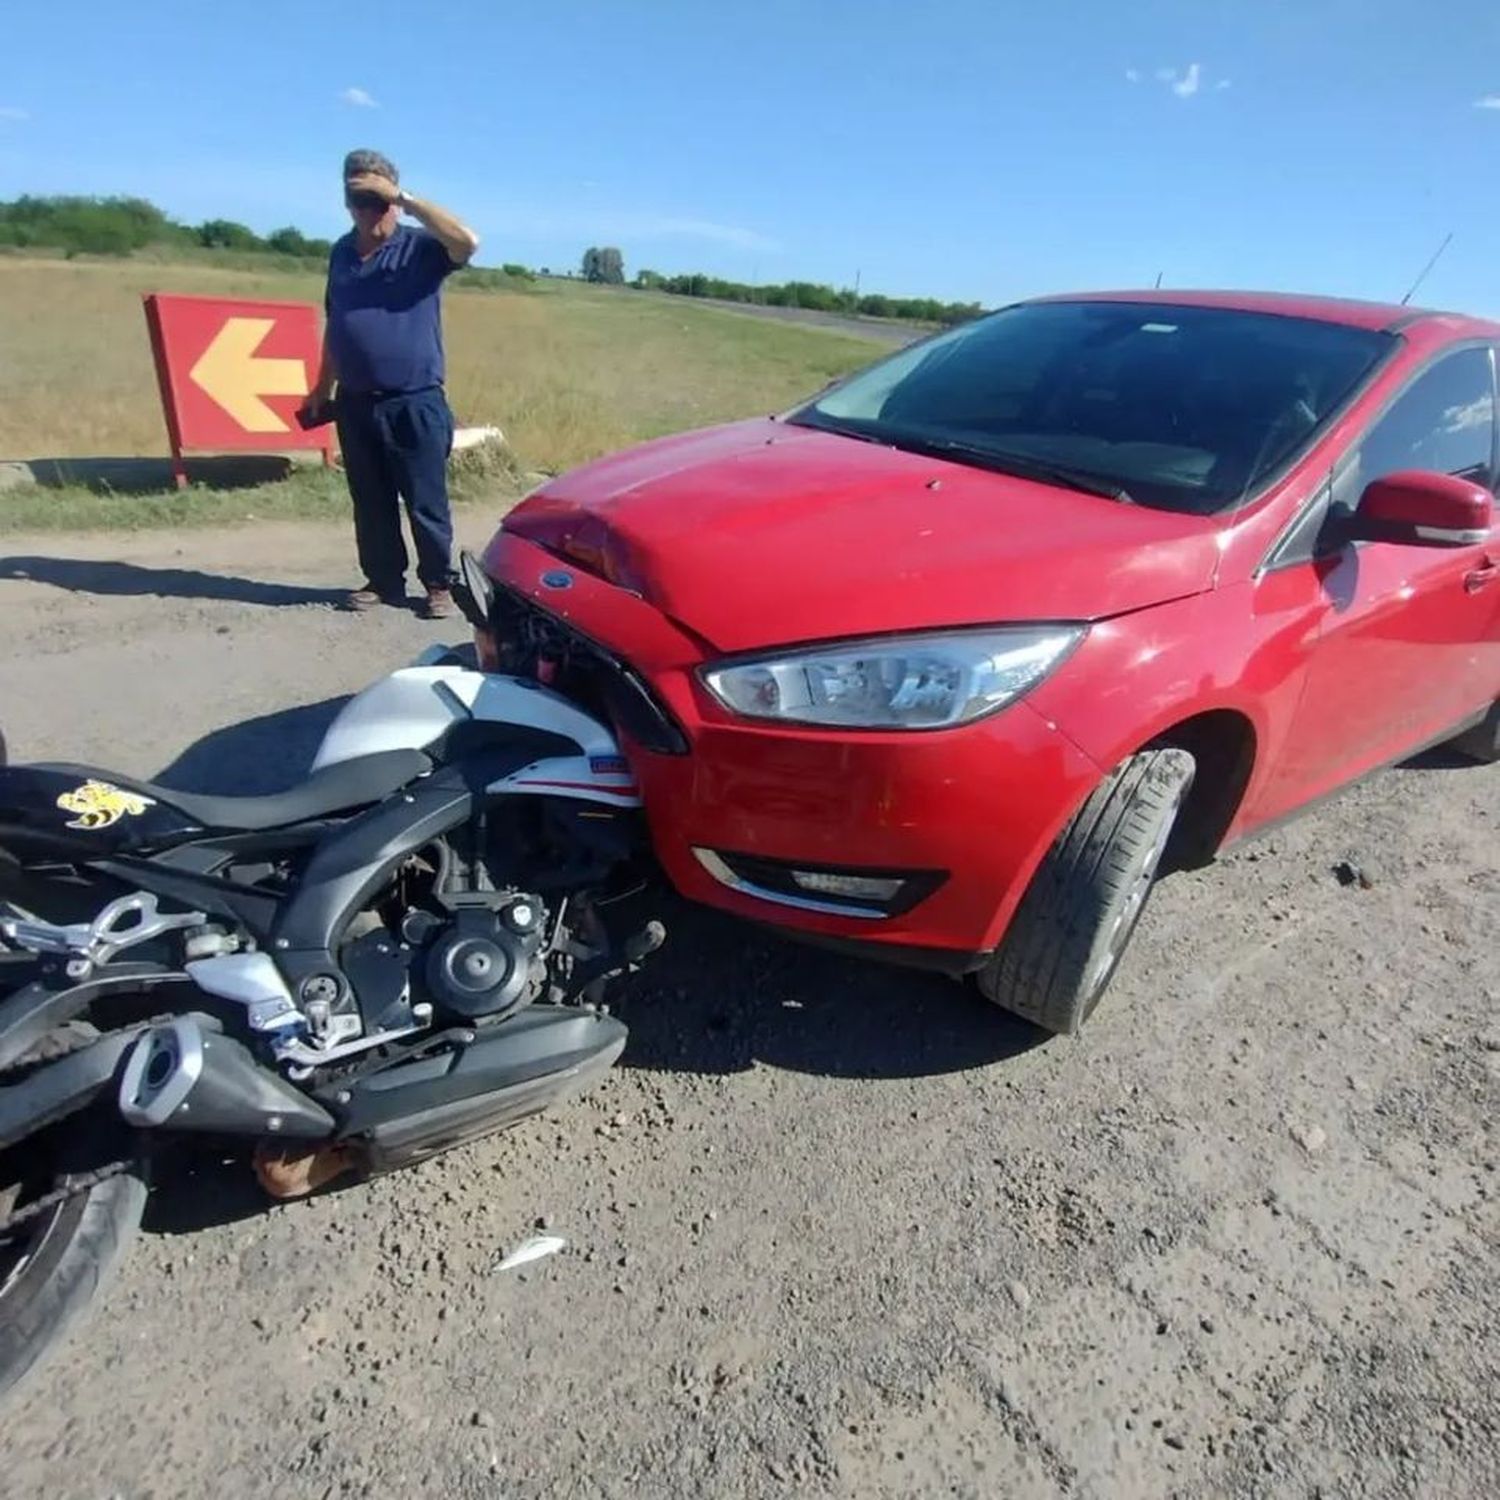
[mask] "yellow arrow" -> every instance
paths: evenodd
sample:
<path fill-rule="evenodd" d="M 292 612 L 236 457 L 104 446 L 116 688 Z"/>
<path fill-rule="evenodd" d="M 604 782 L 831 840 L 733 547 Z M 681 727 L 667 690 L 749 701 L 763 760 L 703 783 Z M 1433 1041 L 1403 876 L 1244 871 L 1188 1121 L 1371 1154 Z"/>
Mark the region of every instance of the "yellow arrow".
<path fill-rule="evenodd" d="M 260 433 L 283 432 L 291 430 L 260 397 L 268 395 L 305 395 L 309 389 L 303 360 L 292 358 L 256 358 L 256 351 L 275 324 L 273 319 L 229 317 L 189 372 L 190 378 L 246 431 Z"/>

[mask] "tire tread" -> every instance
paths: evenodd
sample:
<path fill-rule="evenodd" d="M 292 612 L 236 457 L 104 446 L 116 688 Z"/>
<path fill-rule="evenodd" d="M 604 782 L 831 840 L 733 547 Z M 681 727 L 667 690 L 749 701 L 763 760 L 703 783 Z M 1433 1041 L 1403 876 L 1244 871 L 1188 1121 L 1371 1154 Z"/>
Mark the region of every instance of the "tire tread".
<path fill-rule="evenodd" d="M 1085 800 L 1044 858 L 1018 906 L 1004 941 L 977 980 L 985 997 L 1049 1031 L 1075 1033 L 1086 1019 L 1089 997 L 1082 991 L 1101 922 L 1122 893 L 1135 854 L 1153 835 L 1193 774 L 1193 758 L 1183 750 L 1167 747 L 1140 752 L 1126 761 Z"/>

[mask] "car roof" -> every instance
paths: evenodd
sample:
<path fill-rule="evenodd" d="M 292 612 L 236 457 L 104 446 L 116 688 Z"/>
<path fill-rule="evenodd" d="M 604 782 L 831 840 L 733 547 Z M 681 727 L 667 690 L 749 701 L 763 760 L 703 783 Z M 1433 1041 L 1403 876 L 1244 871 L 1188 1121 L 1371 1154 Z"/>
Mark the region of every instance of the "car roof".
<path fill-rule="evenodd" d="M 1453 335 L 1495 336 L 1500 333 L 1500 324 L 1480 318 L 1406 306 L 1324 296 L 1266 292 L 1219 290 L 1178 291 L 1158 288 L 1141 291 L 1097 291 L 1046 296 L 1027 300 L 1038 302 L 1096 301 L 1141 303 L 1164 306 L 1217 308 L 1315 320 L 1372 330 L 1392 331 L 1418 324 L 1435 324 Z"/>

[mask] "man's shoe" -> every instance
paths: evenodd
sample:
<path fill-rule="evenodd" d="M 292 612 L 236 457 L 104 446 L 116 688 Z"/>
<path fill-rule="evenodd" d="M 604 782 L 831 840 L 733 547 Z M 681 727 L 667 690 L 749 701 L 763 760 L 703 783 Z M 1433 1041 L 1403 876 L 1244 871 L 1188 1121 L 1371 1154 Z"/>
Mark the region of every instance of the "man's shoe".
<path fill-rule="evenodd" d="M 382 604 L 394 607 L 404 607 L 406 602 L 404 593 L 383 593 L 368 584 L 348 594 L 345 601 L 345 608 L 355 612 L 366 612 Z"/>
<path fill-rule="evenodd" d="M 442 620 L 454 617 L 457 613 L 457 608 L 449 589 L 440 587 L 429 587 L 421 613 L 423 618 L 430 620 Z"/>

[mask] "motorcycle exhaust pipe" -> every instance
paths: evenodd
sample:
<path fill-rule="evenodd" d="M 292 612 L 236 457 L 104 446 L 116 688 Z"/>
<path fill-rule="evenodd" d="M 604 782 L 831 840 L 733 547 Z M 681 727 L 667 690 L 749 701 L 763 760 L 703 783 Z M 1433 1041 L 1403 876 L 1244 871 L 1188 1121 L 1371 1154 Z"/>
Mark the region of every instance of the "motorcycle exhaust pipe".
<path fill-rule="evenodd" d="M 262 1141 L 255 1152 L 254 1169 L 263 1189 L 277 1198 L 302 1197 L 352 1171 L 366 1178 L 403 1168 L 460 1145 L 497 1132 L 549 1108 L 596 1080 L 616 1061 L 626 1042 L 626 1029 L 618 1020 L 598 1012 L 535 1006 L 443 1053 L 413 1059 L 323 1091 L 339 1112 L 339 1138 L 304 1144 Z"/>
<path fill-rule="evenodd" d="M 400 1168 L 508 1127 L 577 1093 L 602 1076 L 622 1053 L 628 1035 L 623 1023 L 603 1013 L 536 1005 L 485 1031 L 454 1051 L 405 1063 L 362 1077 L 340 1092 L 340 1136 L 356 1149 L 361 1168 L 372 1176 Z"/>
<path fill-rule="evenodd" d="M 332 1134 L 336 1122 L 328 1111 L 263 1065 L 237 1040 L 202 1025 L 196 1017 L 184 1016 L 146 1030 L 130 1051 L 120 1082 L 118 1106 L 125 1121 L 143 1128 L 182 1130 L 253 1138 L 322 1139 Z"/>

